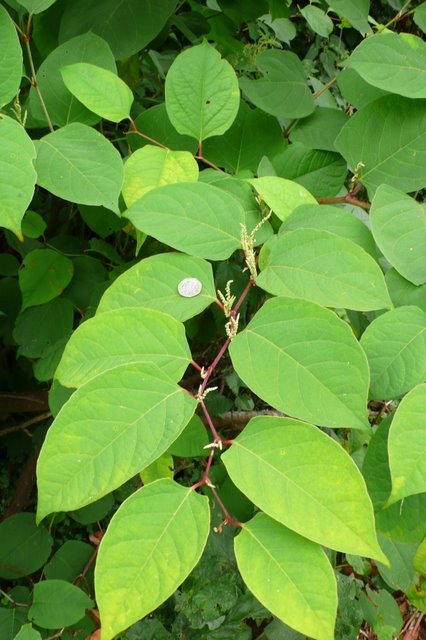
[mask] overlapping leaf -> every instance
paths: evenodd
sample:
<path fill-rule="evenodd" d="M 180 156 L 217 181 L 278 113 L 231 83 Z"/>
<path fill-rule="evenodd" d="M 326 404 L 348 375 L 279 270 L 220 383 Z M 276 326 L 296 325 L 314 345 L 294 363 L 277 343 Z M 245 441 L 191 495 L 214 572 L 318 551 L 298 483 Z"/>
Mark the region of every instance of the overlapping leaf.
<path fill-rule="evenodd" d="M 27 208 L 33 196 L 36 177 L 34 166 L 34 161 L 36 154 L 33 142 L 20 124 L 8 116 L 0 114 L 0 136 L 2 143 L 2 155 L 0 161 L 0 226 L 11 230 L 18 238 L 22 239 L 21 222 Z M 4 9 L 0 6 L 0 12 Z"/>
<path fill-rule="evenodd" d="M 389 459 L 392 481 L 392 492 L 388 502 L 390 504 L 410 495 L 426 491 L 426 423 L 425 419 L 426 407 L 426 384 L 420 384 L 410 391 L 404 398 L 397 409 L 389 434 Z"/>
<path fill-rule="evenodd" d="M 374 196 L 371 209 L 371 227 L 376 242 L 388 261 L 396 268 L 399 273 L 414 284 L 419 285 L 426 283 L 426 261 L 425 257 L 426 235 L 426 213 L 422 205 L 400 191 L 388 185 L 381 185 Z"/>
<path fill-rule="evenodd" d="M 7 104 L 17 95 L 22 75 L 22 52 L 17 33 L 13 21 L 4 7 L 0 4 L 0 41 L 2 45 L 0 56 L 0 108 Z"/>
<path fill-rule="evenodd" d="M 369 364 L 371 377 L 370 388 L 370 396 L 377 400 L 400 397 L 414 386 L 426 379 L 426 313 L 417 307 L 407 306 L 391 310 L 375 319 L 367 328 L 361 338 L 361 345 L 366 353 Z"/>
<path fill-rule="evenodd" d="M 376 539 L 373 510 L 363 478 L 352 459 L 337 442 L 312 425 L 287 418 L 262 417 L 252 419 L 221 458 L 232 480 L 243 493 L 268 515 L 298 533 L 317 543 L 346 552 L 372 557 L 386 561 Z"/>
<path fill-rule="evenodd" d="M 211 264 L 201 259 L 179 253 L 166 253 L 152 256 L 141 261 L 123 274 L 107 289 L 100 302 L 97 313 L 103 312 L 126 307 L 139 306 L 159 310 L 169 314 L 182 322 L 202 311 L 216 299 L 216 295 Z M 201 292 L 196 296 L 187 298 L 180 296 L 178 289 L 179 282 L 187 278 L 196 278 L 202 285 Z"/>
<path fill-rule="evenodd" d="M 259 512 L 251 521 L 244 524 L 241 533 L 234 539 L 235 551 L 238 567 L 244 581 L 259 601 L 270 611 L 284 622 L 300 632 L 318 640 L 333 640 L 335 619 L 337 607 L 337 592 L 334 573 L 324 552 L 321 547 L 300 536 L 264 514 Z"/>
<path fill-rule="evenodd" d="M 222 260 L 228 258 L 240 245 L 241 224 L 245 221 L 244 209 L 235 198 L 217 187 L 202 183 L 177 183 L 158 188 L 149 192 L 130 206 L 125 215 L 137 228 L 174 248 L 198 257 L 214 260 Z"/>
<path fill-rule="evenodd" d="M 190 419 L 195 410 L 196 400 L 174 382 L 158 367 L 149 362 L 124 365 L 104 372 L 77 390 L 61 410 L 50 429 L 38 462 L 38 521 L 50 512 L 75 510 L 94 501 L 120 486 L 163 454 L 178 436 Z"/>
<path fill-rule="evenodd" d="M 311 115 L 301 120 L 292 130 L 290 136 L 291 141 L 301 143 L 306 147 L 312 149 L 318 149 L 335 152 L 334 141 L 342 128 L 348 120 L 348 116 L 343 112 L 337 109 L 332 109 L 321 107 L 317 107 Z"/>
<path fill-rule="evenodd" d="M 155 609 L 174 593 L 198 562 L 204 548 L 209 531 L 209 508 L 208 499 L 195 493 L 191 488 L 185 488 L 168 479 L 163 479 L 149 484 L 126 500 L 114 516 L 102 541 L 96 565 L 95 582 L 97 601 L 99 607 L 103 640 L 111 640 L 117 634 Z"/>
<path fill-rule="evenodd" d="M 55 195 L 72 202 L 89 205 L 101 205 L 116 212 L 118 211 L 118 197 L 122 187 L 123 177 L 123 170 L 121 157 L 119 153 L 109 141 L 95 129 L 79 123 L 75 123 L 63 127 L 43 137 L 37 144 L 37 158 L 36 162 L 37 178 L 37 183 Z"/>
<path fill-rule="evenodd" d="M 291 415 L 317 424 L 337 427 L 368 428 L 366 409 L 369 375 L 366 357 L 348 325 L 330 311 L 310 302 L 288 298 L 276 298 L 267 301 L 245 329 L 234 338 L 230 346 L 231 359 L 238 374 L 257 395 L 277 409 Z"/>
<path fill-rule="evenodd" d="M 372 32 L 368 22 L 368 19 L 370 7 L 370 0 L 327 0 L 327 3 L 333 11 L 344 17 L 352 26 L 363 34 Z"/>
<path fill-rule="evenodd" d="M 23 262 L 23 267 L 19 273 L 19 282 L 23 300 L 23 309 L 36 305 L 45 303 L 59 296 L 72 279 L 73 273 L 73 265 L 71 260 L 53 249 L 37 249 L 28 253 Z"/>
<path fill-rule="evenodd" d="M 354 115 L 342 129 L 336 140 L 336 148 L 346 159 L 352 172 L 358 169 L 360 179 L 372 195 L 381 184 L 390 185 L 405 192 L 409 192 L 424 188 L 426 181 L 426 115 L 425 102 L 396 96 L 388 95 L 368 104 Z"/>
<path fill-rule="evenodd" d="M 168 149 L 147 145 L 133 153 L 127 160 L 124 166 L 124 173 L 123 196 L 127 206 L 132 204 L 146 193 L 154 188 L 178 182 L 196 182 L 199 174 L 198 165 L 192 154 L 187 151 L 172 151 Z"/>
<path fill-rule="evenodd" d="M 165 86 L 165 94 L 167 113 L 176 130 L 181 134 L 191 136 L 200 142 L 210 137 L 223 134 L 232 124 L 237 114 L 240 102 L 237 77 L 231 65 L 225 60 L 221 59 L 219 52 L 205 41 L 203 43 L 180 53 L 174 61 L 167 74 Z"/>
<path fill-rule="evenodd" d="M 191 360 L 191 356 L 186 339 L 183 325 L 172 317 L 156 310 L 135 307 L 115 309 L 85 321 L 71 336 L 55 375 L 56 379 L 65 387 L 78 387 L 103 372 L 121 365 L 134 362 L 145 363 L 150 362 L 158 365 L 175 381 L 179 380 Z"/>
<path fill-rule="evenodd" d="M 426 313 L 426 283 L 422 285 L 417 286 L 404 278 L 393 268 L 387 271 L 385 277 L 386 282 L 392 301 L 395 306 L 413 305 L 422 309 Z"/>
<path fill-rule="evenodd" d="M 305 299 L 324 306 L 345 308 L 365 311 L 390 307 L 391 303 L 382 272 L 378 264 L 360 247 L 352 241 L 324 230 L 303 228 L 282 233 L 271 242 L 271 247 L 261 273 L 257 279 L 257 284 L 271 294 Z M 268 242 L 264 248 L 268 251 Z"/>
<path fill-rule="evenodd" d="M 254 187 L 261 198 L 281 220 L 284 220 L 295 208 L 304 204 L 317 204 L 316 199 L 303 187 L 295 182 L 282 178 L 274 176 L 251 179 L 249 181 Z"/>

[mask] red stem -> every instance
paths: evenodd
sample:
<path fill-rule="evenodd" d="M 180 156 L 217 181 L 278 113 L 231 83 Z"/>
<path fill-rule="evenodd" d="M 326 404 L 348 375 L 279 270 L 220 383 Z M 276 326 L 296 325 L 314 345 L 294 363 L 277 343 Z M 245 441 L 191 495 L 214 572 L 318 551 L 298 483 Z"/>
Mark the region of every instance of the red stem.
<path fill-rule="evenodd" d="M 320 204 L 324 204 L 345 203 L 352 204 L 360 207 L 366 210 L 369 210 L 371 206 L 369 202 L 360 200 L 348 194 L 344 196 L 329 197 L 317 198 L 317 202 Z"/>

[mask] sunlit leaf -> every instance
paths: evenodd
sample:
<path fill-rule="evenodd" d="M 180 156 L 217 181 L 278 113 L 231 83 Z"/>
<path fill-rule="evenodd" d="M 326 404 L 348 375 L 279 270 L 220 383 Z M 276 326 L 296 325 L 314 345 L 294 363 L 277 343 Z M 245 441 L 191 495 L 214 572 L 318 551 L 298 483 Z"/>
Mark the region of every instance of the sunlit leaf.
<path fill-rule="evenodd" d="M 0 56 L 0 108 L 7 104 L 17 95 L 22 75 L 22 52 L 17 33 L 12 20 L 4 6 L 0 5 L 0 40 L 2 48 Z M 4 135 L 1 135 L 2 140 Z"/>

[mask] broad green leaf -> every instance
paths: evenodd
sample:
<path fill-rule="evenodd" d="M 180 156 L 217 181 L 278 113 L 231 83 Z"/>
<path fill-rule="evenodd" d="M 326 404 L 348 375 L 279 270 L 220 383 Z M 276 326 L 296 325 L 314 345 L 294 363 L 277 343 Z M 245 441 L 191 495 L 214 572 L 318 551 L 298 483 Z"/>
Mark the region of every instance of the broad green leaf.
<path fill-rule="evenodd" d="M 229 350 L 235 370 L 252 391 L 274 408 L 301 419 L 311 421 L 316 424 L 335 427 L 368 428 L 366 409 L 369 375 L 366 357 L 348 325 L 332 312 L 310 302 L 288 298 L 275 298 L 266 302 L 253 318 L 247 327 L 232 340 Z"/>
<path fill-rule="evenodd" d="M 370 33 L 371 29 L 367 19 L 369 14 L 370 4 L 370 0 L 326 0 L 327 3 L 333 11 L 342 16 L 356 29 L 363 34 Z"/>
<path fill-rule="evenodd" d="M 67 540 L 56 552 L 44 569 L 44 574 L 47 579 L 56 579 L 65 580 L 72 583 L 76 580 L 83 570 L 93 553 L 93 546 L 79 540 Z"/>
<path fill-rule="evenodd" d="M 266 0 L 218 0 L 217 3 L 222 11 L 227 16 L 238 26 L 243 22 L 247 22 L 255 19 L 270 10 L 268 6 L 270 3 Z"/>
<path fill-rule="evenodd" d="M 180 53 L 174 61 L 167 74 L 165 85 L 165 97 L 167 112 L 170 120 L 178 133 L 195 138 L 199 143 L 212 136 L 221 135 L 229 129 L 236 117 L 240 103 L 238 81 L 235 72 L 229 63 L 220 56 L 219 52 L 205 41 L 201 44 L 190 48 Z"/>
<path fill-rule="evenodd" d="M 371 233 L 367 226 L 358 218 L 345 209 L 330 205 L 320 205 L 319 209 L 316 205 L 302 205 L 293 211 L 291 215 L 284 220 L 279 229 L 279 234 L 302 228 L 324 230 L 352 241 L 358 245 L 374 258 L 377 254 L 375 244 Z"/>
<path fill-rule="evenodd" d="M 37 71 L 37 81 L 48 112 L 53 124 L 63 126 L 72 122 L 77 122 L 90 125 L 96 124 L 99 120 L 99 116 L 88 110 L 68 89 L 63 81 L 60 69 L 64 66 L 82 62 L 86 62 L 116 73 L 116 67 L 113 55 L 107 43 L 91 31 L 82 35 L 75 37 L 53 50 L 43 61 Z M 45 116 L 38 95 L 33 87 L 31 87 L 29 97 L 29 108 L 30 118 L 45 125 Z"/>
<path fill-rule="evenodd" d="M 141 479 L 144 485 L 146 485 L 154 481 L 164 478 L 168 478 L 173 479 L 174 473 L 174 467 L 173 456 L 167 452 L 164 453 L 153 462 L 141 471 L 140 474 Z"/>
<path fill-rule="evenodd" d="M 335 619 L 337 608 L 337 594 L 336 581 L 330 563 L 321 547 L 304 538 L 262 513 L 258 513 L 253 519 L 243 525 L 241 533 L 234 540 L 235 551 L 238 568 L 245 583 L 260 602 L 272 613 L 284 622 L 300 632 L 318 640 L 333 640 Z"/>
<path fill-rule="evenodd" d="M 207 497 L 196 494 L 192 489 L 181 486 L 169 479 L 163 479 L 149 484 L 129 497 L 121 506 L 113 517 L 100 546 L 95 573 L 95 586 L 101 620 L 102 640 L 111 640 L 116 635 L 155 609 L 174 593 L 198 562 L 204 549 L 209 531 L 209 506 Z"/>
<path fill-rule="evenodd" d="M 260 197 L 273 212 L 283 221 L 297 207 L 304 204 L 317 204 L 316 199 L 305 188 L 293 181 L 274 176 L 258 178 L 248 180 L 256 190 Z"/>
<path fill-rule="evenodd" d="M 413 560 L 413 564 L 416 570 L 422 575 L 426 575 L 426 537 L 419 546 L 417 550 Z"/>
<path fill-rule="evenodd" d="M 125 161 L 124 168 L 123 198 L 128 207 L 150 190 L 168 184 L 180 182 L 197 182 L 199 172 L 198 165 L 192 154 L 187 151 L 176 151 L 148 145 L 136 151 Z"/>
<path fill-rule="evenodd" d="M 24 236 L 31 238 L 38 238 L 43 235 L 44 231 L 46 230 L 47 224 L 41 215 L 36 212 L 28 210 L 22 222 L 22 232 Z"/>
<path fill-rule="evenodd" d="M 200 418 L 196 415 L 194 415 L 175 442 L 169 447 L 168 452 L 173 455 L 180 457 L 196 457 L 208 455 L 208 451 L 204 448 L 209 442 L 209 436 L 205 427 Z"/>
<path fill-rule="evenodd" d="M 393 413 L 382 421 L 370 440 L 362 465 L 362 472 L 366 482 L 368 491 L 375 511 L 379 511 L 386 503 L 391 491 L 391 481 L 388 456 L 388 435 L 390 426 L 393 418 Z"/>
<path fill-rule="evenodd" d="M 101 4 L 96 0 L 75 0 L 66 6 L 62 16 L 59 33 L 59 42 L 65 42 L 77 35 L 92 31 L 107 41 L 113 52 L 116 60 L 122 59 L 131 56 L 147 46 L 161 31 L 174 11 L 177 4 L 176 0 L 122 0 L 118 3 L 114 0 L 103 0 Z"/>
<path fill-rule="evenodd" d="M 344 125 L 348 122 L 348 116 L 344 112 L 337 109 L 333 109 L 317 107 L 311 115 L 298 122 L 291 132 L 290 137 L 292 143 L 299 142 L 308 148 L 335 152 L 334 141 Z"/>
<path fill-rule="evenodd" d="M 391 302 L 386 287 L 383 274 L 377 262 L 358 245 L 348 239 L 323 230 L 302 228 L 280 234 L 277 238 L 273 237 L 268 257 L 256 282 L 260 287 L 273 294 L 309 300 L 323 306 L 334 307 L 366 311 L 391 307 Z M 268 251 L 268 242 L 265 247 Z"/>
<path fill-rule="evenodd" d="M 292 52 L 273 49 L 260 53 L 256 58 L 256 66 L 263 77 L 255 80 L 244 77 L 240 78 L 240 86 L 242 91 L 253 104 L 269 114 L 282 118 L 298 118 L 307 116 L 314 111 L 314 103 L 312 95 L 307 84 L 305 71 L 299 58 Z"/>
<path fill-rule="evenodd" d="M 21 6 L 22 6 L 31 14 L 37 14 L 47 9 L 57 1 L 55 0 L 17 0 Z"/>
<path fill-rule="evenodd" d="M 256 170 L 259 163 L 266 150 L 272 156 L 279 152 L 284 146 L 282 130 L 277 119 L 257 109 L 251 109 L 245 102 L 241 101 L 237 117 L 225 136 L 212 137 L 203 144 L 203 153 L 206 158 L 218 165 L 237 173 L 246 169 Z"/>
<path fill-rule="evenodd" d="M 60 198 L 79 204 L 94 205 L 101 205 L 118 213 L 118 198 L 123 184 L 123 168 L 120 154 L 104 136 L 94 129 L 84 124 L 74 123 L 61 128 L 43 137 L 37 144 L 37 154 L 36 167 L 38 184 Z"/>
<path fill-rule="evenodd" d="M 426 44 L 418 37 L 412 34 L 402 33 L 398 34 L 390 31 L 363 40 L 355 49 L 347 62 L 348 67 L 353 69 L 370 84 L 384 90 L 411 98 L 426 98 Z"/>
<path fill-rule="evenodd" d="M 198 144 L 196 140 L 188 136 L 180 135 L 173 126 L 168 117 L 165 103 L 161 103 L 144 111 L 135 119 L 135 123 L 137 130 L 143 133 L 148 139 L 132 133 L 127 133 L 127 140 L 131 149 L 134 151 L 150 143 L 150 138 L 160 143 L 171 149 L 180 151 L 185 150 L 189 151 L 193 154 L 197 153 Z"/>
<path fill-rule="evenodd" d="M 119 122 L 129 117 L 132 103 L 134 98 L 132 92 L 123 80 L 107 69 L 89 63 L 81 62 L 62 67 L 60 71 L 64 82 L 69 91 L 87 108 L 101 117 L 114 122 Z"/>
<path fill-rule="evenodd" d="M 391 504 L 405 497 L 426 491 L 426 424 L 425 420 L 426 406 L 426 384 L 419 384 L 405 396 L 398 407 L 390 429 L 388 446 L 389 450 L 389 459 L 392 481 L 392 492 L 387 504 Z"/>
<path fill-rule="evenodd" d="M 19 272 L 19 284 L 23 300 L 22 310 L 29 307 L 43 304 L 59 296 L 70 282 L 73 276 L 73 264 L 71 260 L 54 249 L 37 249 L 27 254 L 22 264 L 22 267 Z"/>
<path fill-rule="evenodd" d="M 333 30 L 333 23 L 331 19 L 318 7 L 312 4 L 310 4 L 305 7 L 300 9 L 301 13 L 306 20 L 313 31 L 323 37 L 327 38 Z"/>
<path fill-rule="evenodd" d="M 352 105 L 358 109 L 362 108 L 381 97 L 389 93 L 369 84 L 352 68 L 347 68 L 338 74 L 337 79 L 337 84 L 344 98 Z"/>
<path fill-rule="evenodd" d="M 7 579 L 18 579 L 33 573 L 42 567 L 49 557 L 53 541 L 47 530 L 42 526 L 36 526 L 34 513 L 23 512 L 8 517 L 0 523 L 0 577 Z"/>
<path fill-rule="evenodd" d="M 317 198 L 335 196 L 341 189 L 347 176 L 347 164 L 340 154 L 307 148 L 300 143 L 292 143 L 285 151 L 272 158 L 271 162 L 277 176 L 291 180 L 301 185 Z M 258 178 L 271 174 L 270 172 L 262 173 L 259 165 Z"/>
<path fill-rule="evenodd" d="M 42 640 L 41 636 L 39 632 L 33 628 L 31 624 L 24 624 L 21 628 L 19 632 L 15 637 L 14 640 Z"/>
<path fill-rule="evenodd" d="M 309 539 L 333 549 L 370 557 L 386 561 L 376 540 L 373 510 L 363 478 L 353 460 L 337 442 L 313 425 L 286 418 L 260 417 L 251 420 L 240 435 L 234 439 L 230 448 L 222 455 L 222 459 L 232 480 L 241 491 L 270 517 Z"/>
<path fill-rule="evenodd" d="M 423 382 L 426 378 L 426 313 L 417 307 L 407 306 L 391 310 L 373 320 L 362 335 L 360 342 L 367 356 L 370 370 L 370 397 L 377 400 L 400 397 L 417 384 Z"/>
<path fill-rule="evenodd" d="M 422 205 L 407 195 L 388 185 L 382 185 L 377 190 L 373 200 L 370 215 L 372 232 L 377 243 L 386 258 L 397 270 L 403 276 L 415 285 L 420 285 L 426 283 L 426 261 L 425 257 L 426 235 L 426 212 Z"/>
<path fill-rule="evenodd" d="M 97 314 L 114 309 L 140 306 L 158 310 L 171 315 L 177 320 L 184 321 L 191 317 L 200 313 L 216 299 L 216 294 L 211 265 L 202 259 L 179 253 L 158 254 L 142 260 L 117 278 L 104 294 L 97 310 Z M 187 278 L 196 278 L 202 285 L 201 293 L 193 297 L 187 298 L 180 295 L 178 291 L 179 282 Z"/>
<path fill-rule="evenodd" d="M 378 562 L 377 565 L 380 575 L 386 583 L 390 586 L 392 590 L 397 590 L 406 591 L 416 580 L 416 573 L 413 567 L 413 558 L 418 544 L 411 542 L 402 542 L 382 534 L 378 530 L 378 538 L 382 549 L 390 562 L 390 568 Z"/>
<path fill-rule="evenodd" d="M 13 336 L 19 347 L 18 354 L 30 358 L 37 358 L 41 356 L 44 350 L 59 340 L 70 335 L 73 327 L 74 311 L 71 303 L 67 300 L 57 297 L 44 305 L 34 306 L 20 313 L 16 321 Z"/>
<path fill-rule="evenodd" d="M 110 493 L 82 508 L 69 512 L 70 517 L 77 522 L 81 524 L 86 525 L 98 522 L 110 514 L 115 504 L 114 493 Z"/>
<path fill-rule="evenodd" d="M 227 259 L 240 245 L 241 224 L 245 221 L 244 209 L 235 198 L 217 187 L 202 183 L 177 183 L 157 188 L 147 193 L 133 204 L 124 214 L 134 225 L 137 229 L 176 249 L 183 251 L 197 257 L 218 260 Z"/>
<path fill-rule="evenodd" d="M 136 307 L 115 309 L 90 319 L 80 325 L 68 341 L 64 354 L 54 377 L 64 386 L 77 388 L 102 372 L 127 363 L 140 362 L 157 364 L 161 368 L 176 382 L 180 379 L 191 360 L 191 356 L 182 324 L 170 316 L 157 310 Z"/>
<path fill-rule="evenodd" d="M 395 306 L 413 305 L 422 309 L 426 313 L 426 283 L 422 285 L 417 286 L 402 277 L 396 270 L 392 268 L 387 271 L 385 275 L 386 284 L 392 301 Z"/>
<path fill-rule="evenodd" d="M 426 2 L 422 2 L 419 6 L 415 8 L 414 12 L 413 17 L 414 22 L 419 26 L 422 31 L 426 33 Z"/>
<path fill-rule="evenodd" d="M 36 180 L 36 174 L 33 161 L 36 155 L 34 144 L 20 124 L 8 116 L 0 114 L 0 135 L 2 151 L 0 178 L 0 226 L 9 229 L 21 240 L 23 239 L 21 228 L 21 222 L 26 210 L 32 199 Z M 3 9 L 0 5 L 0 21 Z"/>
<path fill-rule="evenodd" d="M 104 372 L 78 389 L 64 406 L 50 428 L 38 460 L 37 480 L 38 484 L 38 507 L 37 516 L 39 521 L 52 512 L 78 509 L 100 498 L 123 484 L 162 455 L 179 435 L 194 413 L 197 402 L 191 395 L 172 381 L 167 374 L 151 363 L 126 364 Z"/>
<path fill-rule="evenodd" d="M 55 629 L 72 625 L 76 623 L 84 617 L 85 611 L 93 606 L 92 600 L 88 597 L 86 593 L 79 588 L 63 580 L 44 580 L 34 584 L 33 601 L 28 613 L 29 619 L 39 626 L 46 629 Z"/>
<path fill-rule="evenodd" d="M 344 156 L 353 172 L 359 165 L 359 178 L 372 195 L 381 184 L 389 185 L 406 192 L 421 189 L 425 186 L 426 160 L 426 115 L 425 102 L 391 95 L 385 96 L 366 106 L 355 114 L 343 128 L 337 138 L 335 143 L 336 149 Z M 360 166 L 360 161 L 365 166 Z"/>
<path fill-rule="evenodd" d="M 18 93 L 22 75 L 22 51 L 14 24 L 6 9 L 0 4 L 0 41 L 2 44 L 2 48 L 0 56 L 0 108 L 9 103 Z M 2 141 L 4 135 L 0 135 Z"/>

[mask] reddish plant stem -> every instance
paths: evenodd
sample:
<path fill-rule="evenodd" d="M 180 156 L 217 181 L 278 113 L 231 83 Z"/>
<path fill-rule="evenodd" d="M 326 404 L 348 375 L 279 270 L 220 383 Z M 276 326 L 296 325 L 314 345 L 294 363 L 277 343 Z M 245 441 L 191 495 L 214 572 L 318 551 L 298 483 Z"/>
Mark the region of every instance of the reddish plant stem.
<path fill-rule="evenodd" d="M 214 438 L 214 442 L 220 442 L 220 438 L 215 428 L 211 418 L 203 400 L 200 400 L 200 404 L 202 408 L 204 414 L 206 418 L 207 423 L 211 431 Z"/>
<path fill-rule="evenodd" d="M 225 519 L 218 528 L 220 532 L 222 525 L 224 524 L 230 524 L 234 526 L 241 527 L 241 523 L 233 518 L 228 511 L 220 498 L 215 488 L 210 485 L 210 488 L 214 496 L 216 501 L 225 515 Z"/>
<path fill-rule="evenodd" d="M 198 371 L 201 371 L 202 369 L 203 368 L 199 365 L 193 360 L 192 359 L 191 363 L 194 368 Z"/>
<path fill-rule="evenodd" d="M 364 209 L 369 210 L 371 206 L 369 202 L 360 200 L 351 196 L 352 195 L 348 194 L 344 196 L 329 197 L 317 198 L 317 202 L 320 204 L 326 204 L 345 203 L 354 205 Z"/>
<path fill-rule="evenodd" d="M 134 134 L 139 136 L 160 147 L 164 149 L 169 150 L 167 146 L 145 134 L 142 133 L 138 130 L 136 125 L 133 119 L 129 116 L 129 120 L 132 127 L 133 128 L 128 131 L 127 131 L 125 135 Z"/>

